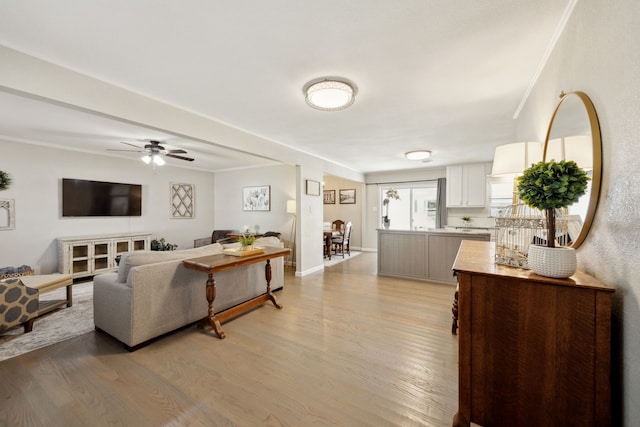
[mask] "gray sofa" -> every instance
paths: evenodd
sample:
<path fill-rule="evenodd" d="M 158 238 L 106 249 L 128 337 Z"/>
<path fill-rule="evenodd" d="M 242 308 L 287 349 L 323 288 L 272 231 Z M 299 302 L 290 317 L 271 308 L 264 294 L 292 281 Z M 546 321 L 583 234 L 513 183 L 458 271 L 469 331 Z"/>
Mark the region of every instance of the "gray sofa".
<path fill-rule="evenodd" d="M 182 260 L 221 253 L 224 247 L 216 243 L 192 249 L 162 252 L 142 251 L 130 252 L 122 256 L 118 272 L 101 274 L 94 277 L 94 323 L 97 328 L 111 335 L 129 347 L 135 347 L 151 339 L 197 321 L 207 316 L 208 308 L 205 291 L 207 274 L 184 268 Z M 215 274 L 216 292 L 214 307 L 216 313 L 246 301 L 266 292 L 266 283 L 263 262 Z M 284 286 L 284 266 L 283 257 L 271 260 L 272 270 L 271 288 L 276 291 Z M 273 236 L 256 240 L 255 246 L 283 247 L 283 243 Z"/>

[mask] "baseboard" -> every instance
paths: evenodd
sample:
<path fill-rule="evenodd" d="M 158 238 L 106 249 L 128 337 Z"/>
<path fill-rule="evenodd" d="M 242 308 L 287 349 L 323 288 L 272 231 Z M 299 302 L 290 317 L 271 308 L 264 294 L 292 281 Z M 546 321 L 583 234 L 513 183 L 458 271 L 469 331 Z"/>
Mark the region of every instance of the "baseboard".
<path fill-rule="evenodd" d="M 307 270 L 300 272 L 296 271 L 296 274 L 295 272 L 296 277 L 303 277 L 307 275 L 312 274 L 319 271 L 323 271 L 324 269 L 324 264 L 317 266 Z"/>

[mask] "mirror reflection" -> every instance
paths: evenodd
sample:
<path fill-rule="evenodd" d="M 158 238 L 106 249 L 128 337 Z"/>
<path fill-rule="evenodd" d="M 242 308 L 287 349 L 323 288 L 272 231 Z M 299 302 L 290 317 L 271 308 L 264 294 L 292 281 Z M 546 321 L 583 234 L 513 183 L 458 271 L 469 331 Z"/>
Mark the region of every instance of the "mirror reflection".
<path fill-rule="evenodd" d="M 563 93 L 550 122 L 545 143 L 544 154 L 544 160 L 573 160 L 586 171 L 591 180 L 584 196 L 567 210 L 568 220 L 568 233 L 570 237 L 570 245 L 576 248 L 583 242 L 590 228 L 598 199 L 601 171 L 601 147 L 599 127 L 594 107 L 587 95 L 581 92 L 573 92 L 568 94 Z"/>

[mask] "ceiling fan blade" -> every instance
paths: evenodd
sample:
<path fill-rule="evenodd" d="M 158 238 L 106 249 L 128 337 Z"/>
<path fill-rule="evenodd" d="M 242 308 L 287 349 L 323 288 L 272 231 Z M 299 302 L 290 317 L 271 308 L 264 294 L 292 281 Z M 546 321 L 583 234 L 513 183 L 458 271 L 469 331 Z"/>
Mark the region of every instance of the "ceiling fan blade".
<path fill-rule="evenodd" d="M 167 153 L 172 154 L 186 154 L 187 152 L 187 151 L 180 149 L 176 149 L 172 150 L 167 150 Z"/>
<path fill-rule="evenodd" d="M 119 141 L 123 144 L 131 146 L 137 148 L 139 150 L 142 148 L 133 144 L 121 141 Z"/>
<path fill-rule="evenodd" d="M 194 161 L 194 159 L 192 158 L 182 156 L 174 155 L 176 154 L 172 154 L 168 153 L 170 154 L 165 154 L 166 157 L 170 157 L 182 160 L 189 161 Z"/>
<path fill-rule="evenodd" d="M 106 151 L 121 152 L 139 152 L 137 153 L 144 152 L 141 150 L 134 150 L 116 149 L 106 149 Z"/>

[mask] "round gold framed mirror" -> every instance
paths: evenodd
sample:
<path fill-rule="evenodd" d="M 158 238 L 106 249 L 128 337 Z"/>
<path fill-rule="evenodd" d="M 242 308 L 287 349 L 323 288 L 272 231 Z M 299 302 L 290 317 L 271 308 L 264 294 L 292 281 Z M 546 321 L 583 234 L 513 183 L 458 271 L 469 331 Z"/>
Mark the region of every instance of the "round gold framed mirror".
<path fill-rule="evenodd" d="M 602 171 L 602 150 L 600 128 L 596 112 L 592 102 L 585 93 L 577 91 L 568 93 L 561 92 L 560 100 L 555 109 L 550 121 L 545 141 L 543 155 L 543 160 L 574 160 L 581 168 L 585 170 L 591 179 L 586 194 L 567 210 L 568 220 L 568 233 L 571 238 L 571 247 L 578 248 L 585 239 L 590 229 L 598 203 Z"/>

